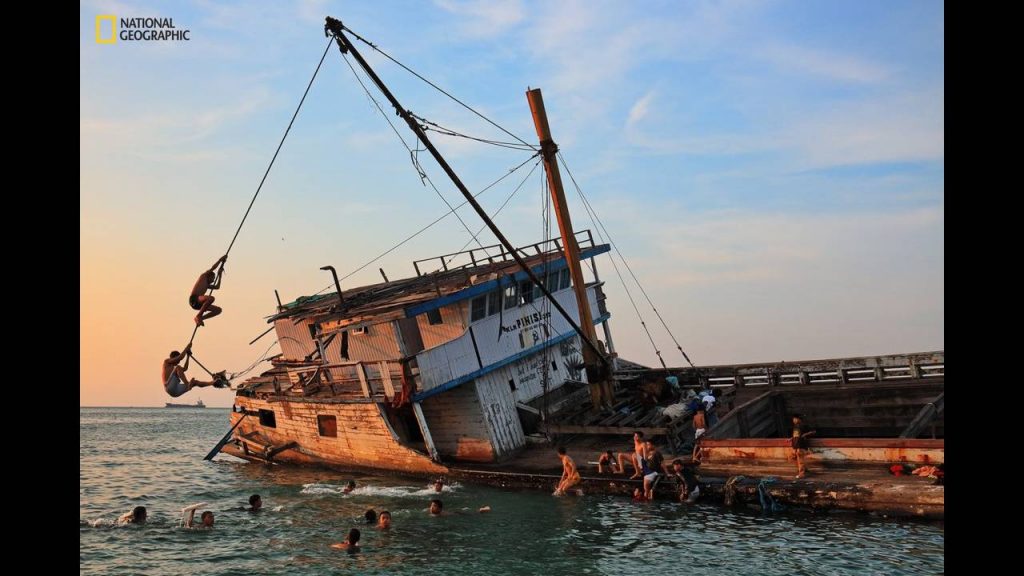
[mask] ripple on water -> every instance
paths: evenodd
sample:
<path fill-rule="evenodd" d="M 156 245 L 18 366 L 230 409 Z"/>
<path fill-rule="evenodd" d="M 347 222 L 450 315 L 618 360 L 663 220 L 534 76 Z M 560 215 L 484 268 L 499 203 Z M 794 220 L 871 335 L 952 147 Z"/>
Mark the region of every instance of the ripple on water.
<path fill-rule="evenodd" d="M 80 462 L 80 573 L 86 575 L 121 573 L 172 575 L 201 571 L 205 574 L 285 575 L 339 573 L 382 574 L 608 574 L 653 573 L 787 575 L 797 573 L 859 574 L 868 573 L 933 574 L 944 571 L 943 525 L 875 519 L 867 516 L 790 513 L 769 517 L 707 505 L 681 507 L 668 501 L 637 505 L 625 498 L 601 496 L 554 498 L 543 492 L 515 492 L 468 485 L 448 485 L 439 496 L 426 482 L 316 470 L 250 465 L 225 456 L 208 463 L 201 459 L 227 430 L 227 410 L 170 412 L 159 409 L 82 409 Z M 216 514 L 216 527 L 208 532 L 178 528 L 180 508 L 201 500 Z M 139 503 L 148 507 L 150 522 L 144 526 L 114 527 L 113 520 Z M 391 511 L 395 528 L 383 533 L 361 521 L 367 507 Z M 362 529 L 363 553 L 351 555 L 331 549 L 353 526 Z M 265 507 L 258 515 L 242 511 L 251 492 L 262 494 Z M 430 498 L 442 498 L 447 514 L 433 518 L 425 511 Z M 356 481 L 357 489 L 347 496 L 340 492 L 350 478 Z M 475 512 L 482 505 L 492 506 L 490 515 Z"/>

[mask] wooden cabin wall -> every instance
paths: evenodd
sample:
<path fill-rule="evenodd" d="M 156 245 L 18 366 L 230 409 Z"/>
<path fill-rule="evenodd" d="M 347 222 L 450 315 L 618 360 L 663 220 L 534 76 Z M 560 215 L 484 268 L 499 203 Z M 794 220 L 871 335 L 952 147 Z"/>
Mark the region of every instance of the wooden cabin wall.
<path fill-rule="evenodd" d="M 547 311 L 542 315 L 539 308 L 529 305 L 521 305 L 504 311 L 501 315 L 494 314 L 473 323 L 471 328 L 459 337 L 443 345 L 427 349 L 417 355 L 421 378 L 421 390 L 426 391 L 459 377 L 464 376 L 544 343 L 544 340 L 575 332 L 564 318 L 556 312 Z M 557 362 L 559 371 L 564 370 L 567 364 L 582 363 L 578 335 L 558 344 L 556 349 L 563 358 Z M 573 292 L 567 289 L 555 294 L 555 298 L 565 307 L 574 318 L 578 316 Z M 596 313 L 596 303 L 593 286 L 588 291 L 592 310 Z M 536 390 L 529 390 L 520 397 L 534 398 L 540 393 L 538 381 Z M 571 377 L 579 381 L 585 378 L 581 371 Z"/>
<path fill-rule="evenodd" d="M 474 380 L 494 451 L 494 458 L 500 459 L 511 454 L 525 444 L 525 437 L 515 404 L 516 400 L 508 384 L 508 380 L 500 377 L 501 369 Z"/>
<path fill-rule="evenodd" d="M 426 314 L 416 315 L 416 321 L 419 328 L 424 350 L 443 344 L 461 336 L 467 331 L 468 301 L 462 301 L 440 308 L 442 323 L 433 325 L 430 324 Z"/>
<path fill-rule="evenodd" d="M 417 355 L 417 364 L 420 370 L 422 390 L 428 390 L 461 376 L 471 373 L 481 368 L 473 343 L 471 335 L 467 332 L 464 336 L 448 343 L 430 350 L 426 350 Z"/>
<path fill-rule="evenodd" d="M 499 383 L 510 389 L 516 402 L 528 403 L 543 394 L 542 371 L 547 363 L 548 381 L 547 389 L 549 393 L 561 387 L 570 375 L 575 379 L 586 379 L 581 370 L 572 375 L 567 365 L 567 358 L 573 358 L 575 352 L 578 356 L 579 337 L 549 347 L 546 354 L 542 351 L 531 355 L 510 365 L 502 367 L 477 379 L 487 379 Z"/>
<path fill-rule="evenodd" d="M 341 358 L 341 347 L 342 337 L 340 333 L 331 341 L 326 350 L 327 358 L 330 363 L 350 362 L 375 362 L 383 360 L 396 360 L 402 357 L 399 347 L 394 325 L 389 322 L 385 322 L 368 326 L 368 334 L 355 334 L 352 329 L 348 330 L 348 359 Z"/>
<path fill-rule="evenodd" d="M 444 470 L 431 461 L 425 453 L 400 444 L 386 424 L 377 404 L 330 404 L 271 402 L 255 398 L 239 397 L 234 402 L 249 411 L 262 409 L 275 411 L 276 428 L 262 427 L 257 416 L 248 416 L 236 432 L 236 437 L 256 431 L 265 436 L 275 445 L 282 445 L 292 441 L 298 441 L 300 450 L 335 463 L 375 468 L 426 471 Z M 317 415 L 335 415 L 337 437 L 320 437 Z M 284 451 L 277 458 L 287 460 L 288 451 Z"/>
<path fill-rule="evenodd" d="M 285 318 L 274 321 L 275 330 L 280 347 L 285 358 L 294 359 L 301 359 L 315 351 L 316 346 L 310 334 L 307 323 L 303 321 L 294 325 L 291 319 Z"/>
<path fill-rule="evenodd" d="M 348 360 L 341 358 L 341 335 L 336 336 L 326 349 L 328 361 L 332 363 L 351 361 L 374 362 L 384 360 L 393 360 L 402 358 L 393 324 L 386 322 L 369 326 L 367 334 L 357 334 L 349 329 L 348 342 Z M 290 319 L 275 320 L 275 328 L 282 351 L 286 358 L 301 359 L 318 349 L 309 331 L 309 323 L 306 319 L 294 325 Z"/>
<path fill-rule="evenodd" d="M 546 311 L 539 305 L 524 304 L 515 308 L 504 310 L 501 315 L 492 315 L 473 323 L 473 327 L 481 359 L 484 366 L 498 362 L 510 356 L 541 344 L 547 339 L 574 332 L 573 328 L 559 312 L 552 307 Z M 567 310 L 574 321 L 578 322 L 578 309 L 573 290 L 563 290 L 554 294 L 556 300 Z M 598 317 L 593 286 L 587 290 L 594 319 Z"/>
<path fill-rule="evenodd" d="M 461 460 L 485 462 L 494 461 L 495 453 L 490 440 L 489 430 L 483 416 L 479 399 L 474 382 L 469 382 L 453 389 L 425 399 L 421 406 L 436 448 L 443 455 L 455 457 Z"/>

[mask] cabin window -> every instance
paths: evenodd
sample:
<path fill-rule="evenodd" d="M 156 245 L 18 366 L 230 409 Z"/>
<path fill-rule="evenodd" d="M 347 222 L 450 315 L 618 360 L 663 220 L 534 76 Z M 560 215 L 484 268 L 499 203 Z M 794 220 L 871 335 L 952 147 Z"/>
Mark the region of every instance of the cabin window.
<path fill-rule="evenodd" d="M 560 289 L 565 289 L 570 287 L 570 273 L 568 269 L 563 269 L 560 273 Z"/>
<path fill-rule="evenodd" d="M 369 326 L 364 326 L 362 327 L 356 328 L 352 331 L 353 335 L 368 335 L 369 333 Z"/>
<path fill-rule="evenodd" d="M 332 415 L 318 415 L 317 419 L 319 435 L 322 437 L 337 437 L 337 426 L 336 417 Z"/>
<path fill-rule="evenodd" d="M 529 304 L 533 302 L 535 298 L 534 287 L 532 281 L 528 280 L 524 280 L 520 285 L 520 291 L 524 303 Z"/>
<path fill-rule="evenodd" d="M 504 309 L 510 309 L 519 306 L 519 301 L 518 286 L 515 284 L 509 284 L 504 290 Z"/>
<path fill-rule="evenodd" d="M 307 327 L 309 331 L 311 339 L 316 340 L 317 336 L 317 325 L 314 323 L 312 323 L 307 325 Z"/>
<path fill-rule="evenodd" d="M 434 310 L 429 310 L 426 314 L 428 321 L 429 325 L 437 325 L 442 323 L 443 321 L 440 309 L 432 309 Z"/>
<path fill-rule="evenodd" d="M 276 419 L 275 412 L 272 410 L 259 409 L 259 421 L 261 426 L 272 428 L 276 428 Z"/>
<path fill-rule="evenodd" d="M 509 379 L 508 384 L 509 382 L 510 390 L 513 392 L 517 391 L 516 390 L 516 386 L 514 380 L 515 379 Z"/>
<path fill-rule="evenodd" d="M 501 308 L 502 295 L 500 291 L 495 291 L 488 294 L 487 299 L 487 316 L 498 314 Z"/>
<path fill-rule="evenodd" d="M 558 280 L 559 276 L 557 271 L 551 272 L 546 276 L 546 287 L 549 293 L 553 293 L 558 291 Z"/>
<path fill-rule="evenodd" d="M 485 318 L 487 315 L 487 296 L 478 296 L 471 301 L 471 321 L 476 321 Z"/>

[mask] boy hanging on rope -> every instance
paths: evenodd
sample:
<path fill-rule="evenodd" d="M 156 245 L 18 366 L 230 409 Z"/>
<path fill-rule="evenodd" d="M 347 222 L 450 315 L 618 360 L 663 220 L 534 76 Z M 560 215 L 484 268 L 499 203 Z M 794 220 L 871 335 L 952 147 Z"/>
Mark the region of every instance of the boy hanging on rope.
<path fill-rule="evenodd" d="M 210 268 L 199 276 L 193 288 L 189 298 L 189 303 L 192 308 L 199 311 L 195 318 L 195 323 L 199 326 L 204 326 L 204 320 L 214 317 L 223 311 L 220 307 L 213 305 L 215 298 L 211 295 L 206 294 L 207 290 L 220 289 L 220 278 L 215 269 L 226 262 L 227 255 L 223 255 Z"/>
<path fill-rule="evenodd" d="M 170 396 L 177 397 L 187 392 L 194 387 L 214 386 L 219 388 L 226 387 L 228 383 L 223 372 L 215 375 L 215 380 L 208 382 L 194 379 L 189 380 L 185 373 L 191 358 L 191 343 L 185 347 L 184 352 L 172 351 L 167 359 L 162 362 L 162 378 L 165 390 Z M 181 359 L 185 359 L 185 366 L 179 366 Z"/>

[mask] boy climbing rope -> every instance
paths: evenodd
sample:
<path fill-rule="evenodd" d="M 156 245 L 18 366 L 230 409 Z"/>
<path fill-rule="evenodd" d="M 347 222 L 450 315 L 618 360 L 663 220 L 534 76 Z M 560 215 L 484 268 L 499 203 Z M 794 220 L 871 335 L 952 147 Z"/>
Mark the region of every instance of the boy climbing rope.
<path fill-rule="evenodd" d="M 213 375 L 214 380 L 208 382 L 194 379 L 189 380 L 185 373 L 188 368 L 191 357 L 191 343 L 185 347 L 184 352 L 172 351 L 167 359 L 162 362 L 162 379 L 165 390 L 171 397 L 177 397 L 187 392 L 194 387 L 202 387 L 211 386 L 222 388 L 230 385 L 224 372 Z M 178 366 L 182 359 L 186 360 L 184 366 Z"/>
<path fill-rule="evenodd" d="M 223 311 L 220 307 L 213 305 L 215 298 L 210 294 L 206 294 L 207 290 L 212 290 L 220 288 L 220 276 L 215 270 L 219 264 L 222 268 L 227 258 L 226 253 L 212 265 L 209 270 L 203 272 L 196 281 L 189 298 L 189 305 L 199 313 L 194 318 L 197 326 L 204 326 L 204 320 L 216 316 Z"/>

